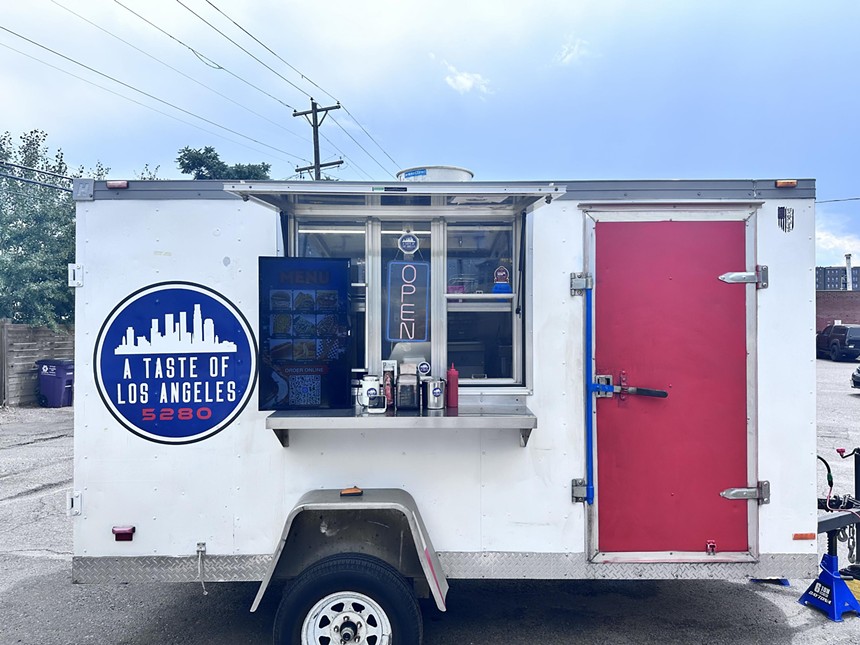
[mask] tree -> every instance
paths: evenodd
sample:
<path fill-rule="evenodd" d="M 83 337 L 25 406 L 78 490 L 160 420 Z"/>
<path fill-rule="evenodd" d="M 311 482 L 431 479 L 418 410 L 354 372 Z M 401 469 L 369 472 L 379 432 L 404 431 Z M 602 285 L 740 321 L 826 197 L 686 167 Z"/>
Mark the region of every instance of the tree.
<path fill-rule="evenodd" d="M 158 173 L 161 165 L 157 165 L 152 169 L 150 169 L 149 165 L 145 164 L 142 170 L 138 173 L 136 173 L 136 178 L 140 180 L 151 181 L 159 180 Z"/>
<path fill-rule="evenodd" d="M 179 168 L 183 174 L 192 174 L 194 179 L 256 180 L 265 180 L 269 179 L 270 164 L 266 163 L 252 164 L 237 164 L 229 165 L 222 161 L 213 147 L 207 146 L 201 149 L 193 149 L 187 146 L 179 150 L 179 155 L 176 160 Z"/>
<path fill-rule="evenodd" d="M 70 188 L 69 176 L 83 176 L 83 166 L 71 173 L 60 148 L 52 157 L 46 144 L 47 134 L 39 129 L 22 134 L 17 148 L 9 131 L 0 136 L 0 161 L 61 175 L 56 177 L 38 172 L 0 165 L 0 193 L 0 318 L 7 318 L 17 323 L 54 326 L 72 322 L 74 313 L 74 293 L 67 285 L 67 264 L 74 262 L 75 228 L 75 209 L 71 194 L 58 188 Z M 102 179 L 110 170 L 99 163 L 87 174 Z M 28 183 L 9 177 L 13 176 L 38 183 Z"/>

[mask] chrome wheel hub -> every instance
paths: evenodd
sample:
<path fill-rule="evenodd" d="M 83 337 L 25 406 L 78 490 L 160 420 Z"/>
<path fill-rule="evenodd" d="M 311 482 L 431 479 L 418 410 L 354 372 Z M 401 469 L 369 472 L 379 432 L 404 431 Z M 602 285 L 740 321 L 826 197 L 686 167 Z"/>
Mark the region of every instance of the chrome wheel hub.
<path fill-rule="evenodd" d="M 390 643 L 392 631 L 390 621 L 381 606 L 371 598 L 358 592 L 343 591 L 331 594 L 319 600 L 310 610 L 306 616 L 302 628 L 302 643 L 306 645 L 385 645 Z"/>

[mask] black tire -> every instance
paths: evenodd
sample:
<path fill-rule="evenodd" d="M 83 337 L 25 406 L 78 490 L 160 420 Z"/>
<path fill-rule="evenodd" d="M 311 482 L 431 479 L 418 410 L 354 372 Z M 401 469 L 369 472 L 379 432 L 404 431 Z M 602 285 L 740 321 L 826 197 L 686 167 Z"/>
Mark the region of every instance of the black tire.
<path fill-rule="evenodd" d="M 838 343 L 833 343 L 830 348 L 830 357 L 832 361 L 839 361 L 841 356 L 841 351 L 840 351 Z"/>
<path fill-rule="evenodd" d="M 318 625 L 323 625 L 330 613 L 319 609 L 332 599 L 333 607 L 346 605 L 337 617 L 346 617 L 349 612 L 377 613 L 373 607 L 362 607 L 361 602 L 351 602 L 355 597 L 364 596 L 376 605 L 390 625 L 393 645 L 420 645 L 423 639 L 423 625 L 420 610 L 411 586 L 398 571 L 382 560 L 361 554 L 340 554 L 323 559 L 304 570 L 285 590 L 276 614 L 273 637 L 275 645 L 320 645 L 324 643 L 339 643 L 340 639 L 303 640 L 302 628 L 312 609 L 322 616 Z M 379 637 L 361 637 L 360 645 L 382 645 Z M 366 629 L 381 623 L 375 617 L 367 621 Z M 336 594 L 344 594 L 348 599 L 344 604 Z M 335 623 L 325 622 L 326 626 Z"/>

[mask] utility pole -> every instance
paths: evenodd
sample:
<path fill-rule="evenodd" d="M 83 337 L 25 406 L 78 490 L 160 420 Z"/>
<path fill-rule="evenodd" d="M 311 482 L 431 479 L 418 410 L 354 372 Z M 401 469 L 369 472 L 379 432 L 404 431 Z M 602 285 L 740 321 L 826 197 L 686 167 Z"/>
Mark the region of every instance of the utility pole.
<path fill-rule="evenodd" d="M 311 97 L 311 109 L 299 112 L 294 110 L 293 117 L 305 116 L 306 117 L 311 116 L 308 120 L 313 129 L 314 163 L 312 166 L 308 166 L 296 168 L 296 172 L 301 172 L 313 170 L 315 180 L 321 180 L 321 168 L 339 166 L 344 162 L 341 160 L 320 164 L 319 133 L 319 128 L 327 115 L 329 111 L 341 108 L 339 101 L 336 105 L 327 107 L 319 107 L 318 103 Z M 322 112 L 322 118 L 317 117 Z"/>

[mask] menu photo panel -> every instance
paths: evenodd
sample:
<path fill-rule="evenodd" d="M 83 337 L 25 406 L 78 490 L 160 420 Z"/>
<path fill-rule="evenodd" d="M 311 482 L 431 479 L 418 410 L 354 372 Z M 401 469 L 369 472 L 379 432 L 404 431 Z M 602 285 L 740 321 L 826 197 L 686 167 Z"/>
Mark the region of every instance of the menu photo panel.
<path fill-rule="evenodd" d="M 260 261 L 260 362 L 259 410 L 276 410 L 334 408 L 350 408 L 350 375 L 349 277 L 350 259 L 325 259 L 262 257 Z"/>

